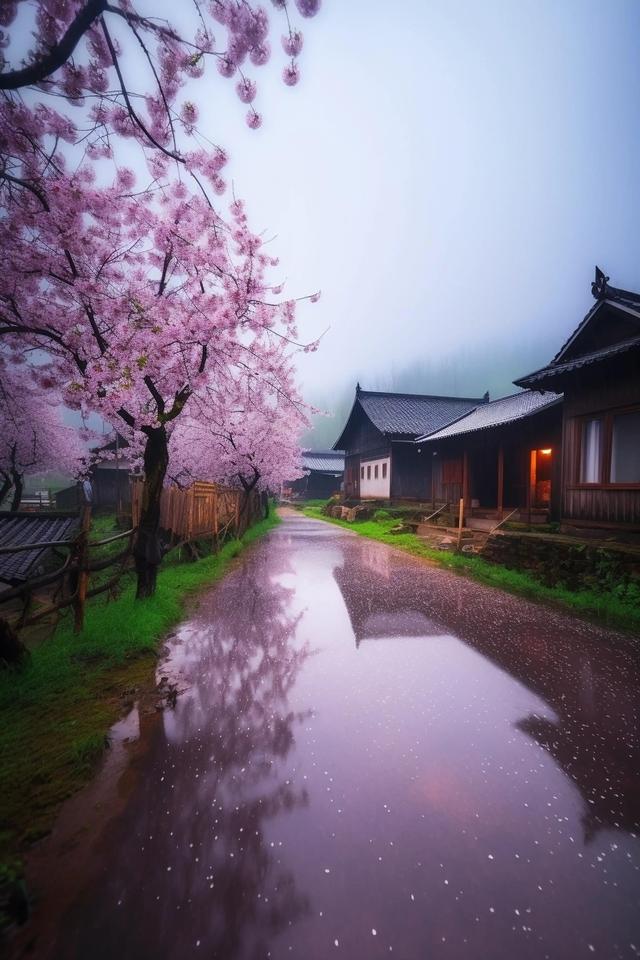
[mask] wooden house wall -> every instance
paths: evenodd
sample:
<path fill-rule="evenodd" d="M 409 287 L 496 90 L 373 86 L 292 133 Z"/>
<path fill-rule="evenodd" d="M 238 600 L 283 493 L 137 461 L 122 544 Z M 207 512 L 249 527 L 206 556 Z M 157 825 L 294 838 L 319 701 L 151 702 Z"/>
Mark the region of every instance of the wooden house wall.
<path fill-rule="evenodd" d="M 565 388 L 563 439 L 563 480 L 562 519 L 586 525 L 629 525 L 640 528 L 640 485 L 609 486 L 605 484 L 581 485 L 579 481 L 582 417 L 601 414 L 640 405 L 640 357 L 631 353 L 577 372 Z"/>
<path fill-rule="evenodd" d="M 390 449 L 389 442 L 382 432 L 377 429 L 365 415 L 362 410 L 357 409 L 352 419 L 345 444 L 345 451 L 348 456 L 359 455 L 369 458 L 388 456 Z"/>
<path fill-rule="evenodd" d="M 432 499 L 432 485 L 431 462 L 433 458 L 430 450 L 427 446 L 419 447 L 412 443 L 392 443 L 391 482 L 391 499 L 414 499 L 424 501 Z"/>
<path fill-rule="evenodd" d="M 352 415 L 343 445 L 345 450 L 344 494 L 346 499 L 360 499 L 360 468 L 361 460 L 380 458 L 388 456 L 391 450 L 391 445 L 383 433 L 374 426 L 361 408 L 356 407 Z"/>
<path fill-rule="evenodd" d="M 335 477 L 325 473 L 317 471 L 311 471 L 309 474 L 297 479 L 291 484 L 291 488 L 300 495 L 301 499 L 327 499 L 333 495 L 340 492 L 342 477 Z"/>
<path fill-rule="evenodd" d="M 359 482 L 360 474 L 360 458 L 358 454 L 353 455 L 346 451 L 345 456 L 344 489 L 344 495 L 346 499 L 359 499 L 360 495 L 360 486 Z"/>
<path fill-rule="evenodd" d="M 109 506 L 116 506 L 119 500 L 124 505 L 128 505 L 131 501 L 130 478 L 128 467 L 120 470 L 110 469 L 102 469 L 98 466 L 93 470 L 91 478 L 94 494 L 94 505 L 98 507 Z"/>
<path fill-rule="evenodd" d="M 433 488 L 435 501 L 456 503 L 463 495 L 463 458 L 466 451 L 468 457 L 471 499 L 478 500 L 481 507 L 495 507 L 497 503 L 498 450 L 502 445 L 504 453 L 503 507 L 526 507 L 528 497 L 530 453 L 533 449 L 552 447 L 551 515 L 559 517 L 560 501 L 560 468 L 562 411 L 559 405 L 532 417 L 515 423 L 449 439 L 426 447 L 435 448 L 437 455 L 433 458 Z"/>

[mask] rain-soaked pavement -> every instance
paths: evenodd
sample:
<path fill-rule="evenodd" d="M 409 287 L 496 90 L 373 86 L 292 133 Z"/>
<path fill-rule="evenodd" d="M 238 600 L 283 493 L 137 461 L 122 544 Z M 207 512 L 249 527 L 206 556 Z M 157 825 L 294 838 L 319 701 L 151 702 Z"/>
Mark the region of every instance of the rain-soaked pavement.
<path fill-rule="evenodd" d="M 57 958 L 218 958 L 228 960 L 347 958 L 351 960 L 457 958 L 506 960 L 634 957 L 640 955 L 640 666 L 628 638 L 468 581 L 321 522 L 290 516 L 209 594 L 172 643 L 169 669 L 179 673 L 185 691 L 155 725 L 124 810 L 107 828 L 96 868 L 58 924 Z"/>

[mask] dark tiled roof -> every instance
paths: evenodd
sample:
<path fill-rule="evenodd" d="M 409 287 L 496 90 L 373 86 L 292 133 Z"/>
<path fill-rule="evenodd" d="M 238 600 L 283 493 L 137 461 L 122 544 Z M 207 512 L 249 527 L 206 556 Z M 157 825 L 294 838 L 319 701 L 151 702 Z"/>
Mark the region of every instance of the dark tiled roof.
<path fill-rule="evenodd" d="M 344 453 L 341 451 L 317 451 L 309 450 L 303 451 L 301 459 L 303 469 L 313 471 L 335 474 L 344 472 Z"/>
<path fill-rule="evenodd" d="M 69 540 L 72 532 L 77 523 L 77 517 L 49 517 L 37 514 L 16 516 L 5 514 L 0 516 L 0 546 L 4 547 L 25 544 Z M 30 569 L 46 551 L 45 548 L 4 554 L 0 554 L 0 581 L 7 583 L 15 583 L 24 582 L 28 577 Z"/>
<path fill-rule="evenodd" d="M 441 428 L 472 410 L 484 401 L 480 398 L 461 398 L 411 394 L 361 391 L 357 394 L 357 398 L 368 417 L 382 433 L 394 436 L 414 437 L 432 432 Z"/>
<path fill-rule="evenodd" d="M 560 403 L 563 397 L 556 394 L 543 394 L 527 390 L 480 406 L 467 415 L 428 436 L 419 438 L 420 442 L 430 442 L 492 428 L 524 419 L 543 410 Z"/>
<path fill-rule="evenodd" d="M 545 367 L 515 381 L 516 385 L 526 387 L 535 387 L 544 383 L 549 383 L 566 373 L 569 373 L 584 367 L 631 350 L 640 348 L 640 335 L 583 355 L 564 362 L 553 362 Z"/>

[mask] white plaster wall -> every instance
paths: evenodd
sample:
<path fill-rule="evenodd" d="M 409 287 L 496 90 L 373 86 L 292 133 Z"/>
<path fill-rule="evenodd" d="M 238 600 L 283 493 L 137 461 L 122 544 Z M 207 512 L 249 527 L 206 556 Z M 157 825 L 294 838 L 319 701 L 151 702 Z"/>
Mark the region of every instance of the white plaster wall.
<path fill-rule="evenodd" d="M 360 495 L 361 499 L 389 499 L 390 493 L 391 457 L 381 459 L 361 461 L 361 471 L 364 467 L 364 478 L 360 475 Z M 383 479 L 383 464 L 386 464 L 386 469 L 387 475 Z M 378 469 L 378 476 L 376 480 L 375 476 L 375 469 L 376 465 Z M 368 468 L 370 468 L 371 476 L 368 478 Z"/>

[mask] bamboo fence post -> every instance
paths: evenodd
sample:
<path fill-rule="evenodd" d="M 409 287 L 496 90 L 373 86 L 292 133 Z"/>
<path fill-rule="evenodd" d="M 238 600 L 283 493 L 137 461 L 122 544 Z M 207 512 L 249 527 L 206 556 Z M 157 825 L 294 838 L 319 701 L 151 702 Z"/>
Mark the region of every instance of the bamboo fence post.
<path fill-rule="evenodd" d="M 91 508 L 87 505 L 82 509 L 81 529 L 77 539 L 77 567 L 78 573 L 77 580 L 76 597 L 74 603 L 74 633 L 80 633 L 83 627 L 84 619 L 84 611 L 89 577 L 88 564 L 88 536 L 91 520 Z"/>
<path fill-rule="evenodd" d="M 213 536 L 214 534 L 216 552 L 218 548 L 218 519 L 217 496 L 217 487 L 214 487 L 213 494 Z"/>

